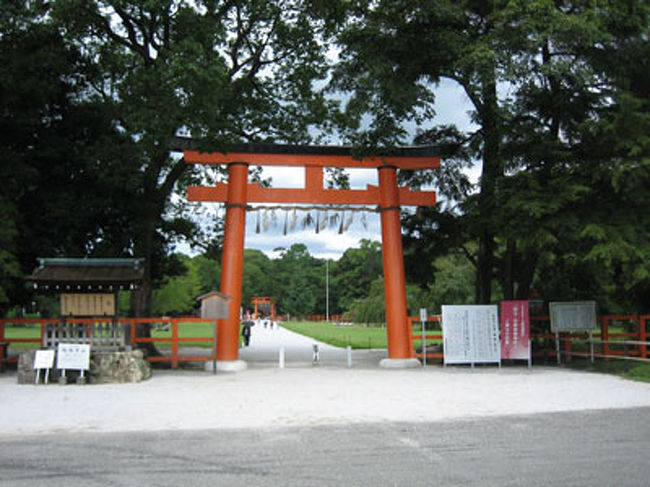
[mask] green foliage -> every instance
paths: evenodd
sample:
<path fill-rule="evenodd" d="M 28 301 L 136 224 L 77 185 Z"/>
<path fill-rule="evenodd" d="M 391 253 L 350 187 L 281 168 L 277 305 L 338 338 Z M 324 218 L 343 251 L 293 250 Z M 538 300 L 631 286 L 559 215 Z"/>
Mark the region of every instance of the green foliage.
<path fill-rule="evenodd" d="M 382 274 L 382 260 L 380 243 L 362 239 L 359 247 L 346 250 L 340 259 L 332 267 L 331 285 L 336 291 L 333 301 L 333 308 L 336 312 L 349 309 L 355 300 L 366 297 L 372 285 Z"/>
<path fill-rule="evenodd" d="M 282 293 L 277 295 L 277 291 L 270 295 L 278 297 L 278 309 L 292 316 L 303 316 L 309 314 L 324 314 L 324 310 L 316 310 L 317 295 L 324 292 L 324 272 L 320 276 L 321 263 L 310 255 L 305 244 L 294 244 L 286 251 L 282 255 L 276 262 L 274 275 Z"/>
<path fill-rule="evenodd" d="M 326 26 L 313 15 L 325 15 L 325 9 L 290 0 L 242 2 L 147 2 L 58 0 L 53 2 L 22 2 L 8 9 L 3 20 L 0 73 L 4 108 L 2 124 L 4 157 L 12 161 L 10 173 L 4 179 L 18 182 L 2 202 L 2 212 L 16 213 L 14 221 L 26 220 L 17 232 L 30 246 L 20 258 L 23 273 L 30 271 L 36 255 L 134 255 L 146 258 L 145 281 L 140 292 L 133 294 L 132 311 L 139 315 L 149 310 L 151 286 L 172 272 L 167 256 L 180 239 L 199 245 L 204 238 L 187 209 L 175 202 L 171 194 L 204 177 L 215 179 L 215 173 L 194 171 L 168 149 L 170 137 L 189 132 L 216 149 L 240 141 L 309 141 L 309 126 L 324 125 L 331 105 L 313 84 L 326 76 L 325 39 L 335 15 Z M 0 259 L 2 285 L 16 273 L 12 254 Z M 0 238 L 9 241 L 4 249 L 21 248 L 9 225 Z M 15 207 L 16 195 L 26 195 Z"/>
<path fill-rule="evenodd" d="M 352 303 L 349 309 L 349 315 L 352 322 L 357 323 L 362 323 L 376 326 L 385 323 L 386 319 L 384 284 L 383 279 L 377 279 L 371 283 L 369 292 L 367 296 L 356 300 Z"/>
<path fill-rule="evenodd" d="M 496 281 L 504 298 L 526 298 L 533 287 L 544 288 L 547 296 L 571 299 L 587 295 L 601 299 L 605 305 L 649 309 L 650 301 L 640 295 L 649 288 L 647 261 L 647 201 L 649 145 L 648 38 L 650 7 L 641 1 L 573 2 L 531 1 L 487 2 L 441 0 L 433 2 L 376 2 L 365 4 L 347 23 L 338 40 L 344 48 L 333 85 L 351 94 L 347 109 L 359 121 L 365 116 L 371 123 L 353 125 L 349 139 L 368 144 L 393 144 L 404 139 L 403 120 L 430 119 L 435 83 L 443 77 L 460 84 L 472 105 L 472 119 L 480 130 L 465 135 L 449 127 L 435 127 L 417 138 L 417 143 L 453 143 L 465 151 L 451 160 L 451 171 L 436 180 L 430 176 L 402 176 L 403 180 L 433 182 L 453 204 L 433 210 L 421 209 L 405 218 L 407 271 L 424 289 L 432 283 L 435 272 L 432 263 L 444 253 L 463 251 L 475 266 L 475 301 L 489 302 Z M 482 161 L 482 174 L 475 192 L 468 192 L 458 171 L 469 157 Z"/>

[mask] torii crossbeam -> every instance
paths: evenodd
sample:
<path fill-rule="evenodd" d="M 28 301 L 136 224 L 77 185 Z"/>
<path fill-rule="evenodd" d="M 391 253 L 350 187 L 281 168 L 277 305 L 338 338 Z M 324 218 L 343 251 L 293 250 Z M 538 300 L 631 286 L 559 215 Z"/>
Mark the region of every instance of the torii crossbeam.
<path fill-rule="evenodd" d="M 435 192 L 429 191 L 413 191 L 408 187 L 397 187 L 397 169 L 416 170 L 438 168 L 440 163 L 440 152 L 437 147 L 402 148 L 380 156 L 356 158 L 350 148 L 341 147 L 268 145 L 248 145 L 233 146 L 229 152 L 201 152 L 194 150 L 184 150 L 185 162 L 200 164 L 219 164 L 228 166 L 228 183 L 218 183 L 215 187 L 193 186 L 188 188 L 189 201 L 222 202 L 226 207 L 226 219 L 222 263 L 221 292 L 231 296 L 229 317 L 220 321 L 218 329 L 218 361 L 223 370 L 238 370 L 243 364 L 238 360 L 239 346 L 239 319 L 241 300 L 246 208 L 249 203 L 284 203 L 338 205 L 376 205 L 381 217 L 382 249 L 385 289 L 388 348 L 388 358 L 381 363 L 386 367 L 418 365 L 418 361 L 410 358 L 405 279 L 401 233 L 400 206 L 432 206 L 436 204 Z M 248 165 L 305 166 L 305 188 L 262 188 L 259 183 L 248 183 Z M 323 171 L 324 167 L 361 168 L 377 168 L 379 185 L 360 190 L 325 189 L 323 185 Z"/>

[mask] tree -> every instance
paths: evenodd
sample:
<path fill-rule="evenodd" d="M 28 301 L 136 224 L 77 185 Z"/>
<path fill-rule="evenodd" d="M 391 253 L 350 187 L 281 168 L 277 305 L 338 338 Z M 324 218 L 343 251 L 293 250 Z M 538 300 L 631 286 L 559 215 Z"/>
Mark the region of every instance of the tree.
<path fill-rule="evenodd" d="M 199 275 L 199 271 L 193 259 L 183 255 L 178 255 L 178 258 L 184 267 L 185 272 L 179 275 L 175 275 L 164 280 L 164 284 L 153 292 L 152 307 L 152 313 L 159 315 L 189 315 L 193 314 L 197 306 L 197 299 L 201 294 L 201 285 Z"/>
<path fill-rule="evenodd" d="M 0 170 L 3 180 L 0 207 L 3 217 L 3 227 L 0 233 L 3 251 L 0 255 L 0 294 L 13 304 L 20 304 L 32 299 L 21 277 L 33 271 L 38 256 L 121 255 L 126 244 L 125 236 L 130 229 L 129 185 L 129 166 L 122 165 L 130 153 L 130 142 L 113 126 L 111 109 L 85 97 L 91 77 L 82 75 L 83 57 L 78 49 L 66 44 L 60 32 L 45 20 L 46 12 L 40 2 L 17 2 L 6 9 L 0 39 L 0 90 L 3 106 L 0 122 L 0 143 L 2 147 Z"/>
<path fill-rule="evenodd" d="M 296 1 L 198 1 L 190 3 L 156 0 L 147 2 L 60 0 L 53 3 L 51 18 L 69 42 L 84 53 L 88 69 L 101 75 L 89 95 L 115 108 L 114 124 L 133 141 L 137 150 L 130 165 L 137 169 L 137 198 L 131 201 L 136 211 L 130 253 L 146 258 L 145 283 L 134 297 L 131 309 L 136 316 L 146 314 L 150 308 L 151 287 L 155 279 L 165 274 L 165 252 L 175 238 L 190 237 L 198 230 L 184 218 L 174 215 L 171 195 L 194 176 L 181 158 L 170 155 L 169 139 L 185 131 L 204 140 L 211 149 L 226 148 L 231 142 L 280 140 L 287 141 L 308 140 L 308 126 L 323 120 L 327 107 L 324 97 L 313 89 L 313 81 L 324 76 L 325 61 L 321 39 L 326 24 L 314 21 L 315 10 L 308 4 Z"/>
<path fill-rule="evenodd" d="M 501 110 L 498 102 L 497 85 L 504 60 L 498 49 L 499 9 L 494 3 L 471 0 L 457 2 L 443 1 L 430 2 L 379 2 L 371 4 L 352 19 L 340 37 L 342 62 L 335 78 L 335 88 L 352 92 L 352 97 L 347 106 L 349 115 L 360 122 L 364 113 L 372 117 L 371 127 L 355 139 L 368 145 L 403 143 L 406 132 L 401 124 L 406 120 L 424 121 L 433 117 L 433 86 L 442 77 L 452 79 L 462 87 L 475 108 L 473 119 L 481 127 L 473 139 L 473 145 L 482 162 L 482 173 L 479 194 L 480 203 L 475 234 L 478 239 L 476 298 L 477 302 L 488 302 L 490 298 L 495 240 L 495 232 L 490 217 L 495 209 L 495 196 L 498 180 L 503 176 L 503 162 L 501 154 Z"/>
<path fill-rule="evenodd" d="M 346 250 L 340 259 L 332 268 L 332 287 L 335 291 L 335 297 L 332 308 L 336 313 L 349 309 L 354 301 L 367 296 L 374 281 L 382 276 L 382 259 L 380 243 L 365 239 L 361 239 L 359 247 Z"/>
<path fill-rule="evenodd" d="M 277 300 L 278 292 L 274 285 L 274 275 L 272 271 L 272 262 L 262 251 L 250 249 L 245 249 L 244 254 L 244 262 L 242 292 L 242 302 L 245 307 L 251 302 L 251 298 L 255 296 L 267 296 Z"/>
<path fill-rule="evenodd" d="M 614 195 L 610 202 L 625 203 L 623 212 L 640 217 L 634 205 L 626 204 L 620 189 L 604 183 L 615 181 L 633 186 L 647 177 L 639 155 L 645 137 L 639 132 L 633 133 L 621 121 L 636 119 L 643 128 L 648 120 L 643 116 L 644 66 L 642 62 L 636 76 L 618 60 L 646 53 L 648 23 L 647 6 L 640 2 L 532 2 L 451 2 L 442 0 L 433 2 L 376 2 L 358 11 L 341 35 L 342 61 L 334 86 L 353 93 L 347 109 L 358 118 L 370 114 L 371 123 L 358 139 L 372 144 L 404 140 L 403 119 L 421 120 L 431 115 L 434 84 L 442 77 L 457 81 L 474 107 L 473 121 L 480 126 L 477 132 L 458 137 L 466 149 L 483 163 L 478 191 L 461 201 L 460 212 L 444 215 L 439 211 L 420 211 L 410 219 L 409 235 L 422 244 L 420 230 L 437 229 L 446 220 L 457 218 L 477 244 L 476 256 L 468 255 L 476 264 L 476 302 L 490 301 L 494 276 L 498 276 L 505 297 L 526 297 L 535 281 L 539 263 L 570 252 L 568 242 L 577 242 L 581 262 L 606 257 L 614 266 L 639 261 L 638 257 L 629 259 L 630 251 L 640 257 L 643 239 L 631 244 L 628 224 L 602 225 L 610 205 L 602 205 L 602 187 Z M 465 237 L 448 232 L 443 237 L 467 250 Z M 433 130 L 427 139 L 434 142 L 450 134 Z M 619 152 L 594 150 L 600 146 L 597 138 Z M 627 170 L 622 171 L 617 161 L 626 161 Z M 415 248 L 416 259 L 427 253 Z M 429 244 L 430 253 L 442 246 Z M 630 159 L 632 146 L 637 153 Z M 633 96 L 631 86 L 638 87 Z"/>
<path fill-rule="evenodd" d="M 278 308 L 280 312 L 296 316 L 300 316 L 317 313 L 315 307 L 319 290 L 324 289 L 324 276 L 314 271 L 321 266 L 320 262 L 310 254 L 305 244 L 293 244 L 290 248 L 284 251 L 279 259 L 274 262 L 274 269 L 273 292 L 270 296 L 278 296 Z"/>

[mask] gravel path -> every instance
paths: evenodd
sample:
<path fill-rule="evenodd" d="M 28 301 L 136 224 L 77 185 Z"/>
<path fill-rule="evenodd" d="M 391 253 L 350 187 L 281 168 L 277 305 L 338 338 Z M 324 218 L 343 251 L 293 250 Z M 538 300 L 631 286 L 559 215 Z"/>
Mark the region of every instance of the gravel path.
<path fill-rule="evenodd" d="M 0 375 L 0 435 L 66 431 L 112 432 L 274 427 L 316 425 L 349 424 L 383 421 L 425 422 L 548 412 L 575 411 L 650 406 L 650 385 L 601 374 L 574 371 L 561 368 L 513 366 L 499 368 L 492 366 L 475 368 L 430 366 L 425 369 L 390 370 L 380 369 L 377 364 L 386 351 L 359 351 L 353 353 L 353 366 L 348 369 L 346 350 L 320 344 L 321 365 L 312 365 L 313 341 L 283 329 L 272 330 L 254 327 L 250 348 L 242 349 L 241 358 L 248 362 L 248 370 L 233 374 L 220 373 L 216 375 L 200 370 L 155 370 L 153 378 L 139 384 L 73 385 L 17 385 L 14 371 Z M 285 347 L 286 367 L 279 369 L 277 359 L 280 347 Z"/>

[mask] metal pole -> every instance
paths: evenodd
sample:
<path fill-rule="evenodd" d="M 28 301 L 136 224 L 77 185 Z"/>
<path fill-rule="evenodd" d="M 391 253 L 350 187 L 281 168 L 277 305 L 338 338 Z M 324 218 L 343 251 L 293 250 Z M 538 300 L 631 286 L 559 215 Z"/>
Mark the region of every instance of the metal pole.
<path fill-rule="evenodd" d="M 422 320 L 422 349 L 423 363 L 423 367 L 425 367 L 427 363 L 426 348 L 426 320 Z"/>
<path fill-rule="evenodd" d="M 589 334 L 590 354 L 590 361 L 593 366 L 594 363 L 594 348 L 593 337 L 593 333 L 590 329 Z"/>
<path fill-rule="evenodd" d="M 561 363 L 560 348 L 560 343 L 559 332 L 556 332 L 556 349 L 557 363 L 558 365 Z"/>
<path fill-rule="evenodd" d="M 329 269 L 329 259 L 327 259 L 326 262 L 326 322 L 329 322 Z"/>

